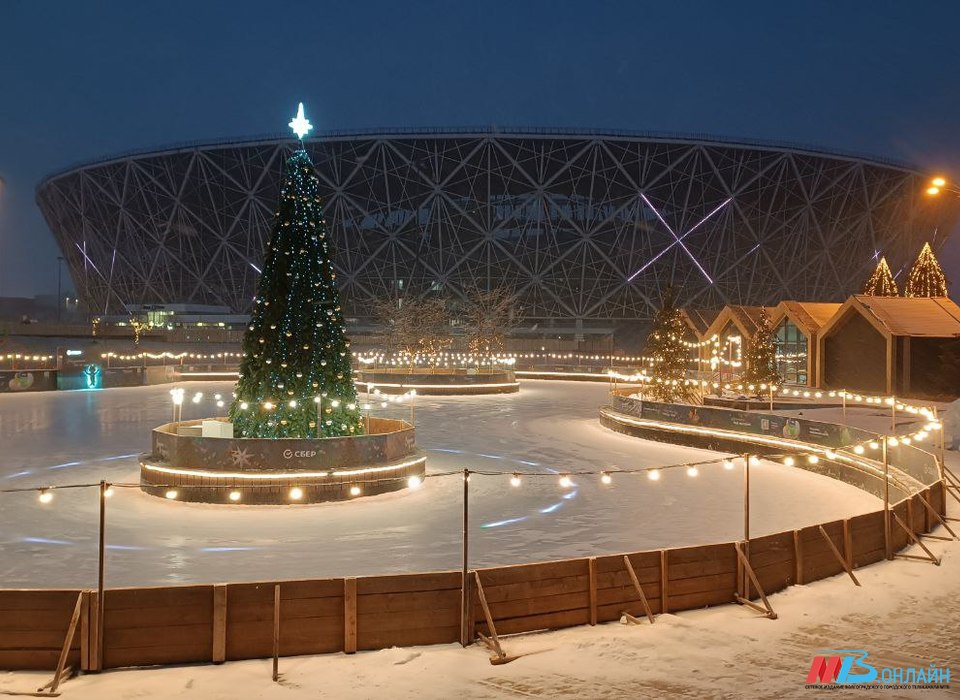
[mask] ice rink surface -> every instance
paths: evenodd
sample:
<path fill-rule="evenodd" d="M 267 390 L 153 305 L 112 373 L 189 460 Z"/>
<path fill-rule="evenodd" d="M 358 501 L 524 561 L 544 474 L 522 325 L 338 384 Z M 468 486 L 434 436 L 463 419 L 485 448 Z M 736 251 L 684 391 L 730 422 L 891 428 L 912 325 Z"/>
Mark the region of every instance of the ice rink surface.
<path fill-rule="evenodd" d="M 456 475 L 426 479 L 421 489 L 333 504 L 265 507 L 187 504 L 148 497 L 135 488 L 119 488 L 107 503 L 107 586 L 266 580 L 458 569 L 461 561 L 462 477 Z M 557 476 L 525 477 L 520 488 L 510 487 L 509 476 L 473 476 L 470 481 L 471 567 L 478 567 L 733 540 L 742 536 L 742 472 L 725 470 L 718 463 L 689 478 L 683 470 L 666 471 L 657 483 L 639 475 L 622 475 L 606 486 L 595 476 L 576 477 L 573 489 L 560 488 Z M 418 397 L 416 407 L 417 443 L 428 456 L 428 474 L 466 468 L 521 473 L 666 465 L 708 458 L 714 453 L 625 437 L 600 427 L 596 410 L 606 402 L 607 384 L 523 381 L 520 394 L 478 397 Z M 0 395 L 0 488 L 138 481 L 137 455 L 149 449 L 151 428 L 172 418 L 169 385 L 98 391 Z M 89 587 L 97 582 L 97 488 L 56 490 L 52 503 L 39 504 L 36 492 L 0 494 L 0 585 L 7 587 Z M 851 486 L 795 468 L 765 462 L 751 470 L 753 536 L 867 512 L 881 506 L 877 499 Z M 216 414 L 211 397 L 217 391 L 229 398 L 232 384 L 186 383 L 187 393 L 204 392 L 203 404 L 184 403 L 184 420 Z M 397 406 L 381 413 L 397 417 L 409 416 L 409 408 Z"/>

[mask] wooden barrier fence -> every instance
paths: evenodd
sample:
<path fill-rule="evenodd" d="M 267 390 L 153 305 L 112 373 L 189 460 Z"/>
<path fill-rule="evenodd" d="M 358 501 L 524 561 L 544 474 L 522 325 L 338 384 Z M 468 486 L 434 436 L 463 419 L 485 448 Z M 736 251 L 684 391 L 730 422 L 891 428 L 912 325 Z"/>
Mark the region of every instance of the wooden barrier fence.
<path fill-rule="evenodd" d="M 279 583 L 279 655 L 288 656 L 457 642 L 460 638 L 462 573 L 458 571 L 332 579 L 113 589 L 105 590 L 101 658 L 98 652 L 97 592 L 80 590 L 0 590 L 0 669 L 54 669 L 77 601 L 82 595 L 80 623 L 67 657 L 67 666 L 84 670 L 133 666 L 270 658 L 274 650 L 275 586 Z M 498 635 L 576 626 L 616 620 L 626 613 L 641 619 L 646 611 L 622 554 L 476 570 Z M 884 513 L 880 511 L 750 539 L 748 558 L 763 591 L 768 594 L 795 584 L 808 583 L 873 563 L 885 558 Z M 630 553 L 626 554 L 653 615 L 730 603 L 745 585 L 734 542 Z M 896 504 L 892 509 L 913 533 L 928 533 L 937 523 L 932 511 L 943 514 L 942 481 Z M 470 586 L 469 640 L 490 632 L 475 584 Z M 905 529 L 895 525 L 892 530 L 892 550 L 899 551 L 911 541 Z M 751 584 L 747 598 L 757 599 L 757 592 Z"/>

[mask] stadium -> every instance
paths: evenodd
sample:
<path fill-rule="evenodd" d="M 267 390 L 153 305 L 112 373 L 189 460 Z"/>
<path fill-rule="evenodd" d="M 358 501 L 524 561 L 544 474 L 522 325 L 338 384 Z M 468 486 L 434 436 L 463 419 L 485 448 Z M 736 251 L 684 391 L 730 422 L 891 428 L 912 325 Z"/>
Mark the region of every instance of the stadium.
<path fill-rule="evenodd" d="M 305 142 L 324 188 L 326 217 L 335 247 L 335 261 L 348 316 L 364 321 L 376 299 L 440 293 L 455 299 L 474 289 L 507 288 L 514 294 L 527 328 L 588 335 L 651 319 L 667 286 L 674 286 L 682 305 L 715 309 L 726 304 L 774 304 L 784 299 L 838 301 L 858 290 L 883 253 L 897 275 L 929 238 L 940 246 L 958 218 L 957 201 L 924 197 L 927 174 L 891 161 L 795 145 L 673 135 L 576 130 L 382 129 L 371 132 L 328 132 Z M 65 257 L 79 296 L 91 313 L 115 317 L 158 306 L 242 314 L 249 311 L 277 199 L 283 162 L 297 143 L 287 136 L 190 145 L 125 155 L 74 167 L 42 181 L 36 199 Z"/>

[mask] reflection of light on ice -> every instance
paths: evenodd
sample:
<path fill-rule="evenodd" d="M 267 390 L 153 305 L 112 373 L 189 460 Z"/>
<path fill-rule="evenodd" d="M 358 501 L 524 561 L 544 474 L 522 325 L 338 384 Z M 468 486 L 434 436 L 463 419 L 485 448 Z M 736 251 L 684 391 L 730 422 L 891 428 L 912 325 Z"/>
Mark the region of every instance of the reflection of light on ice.
<path fill-rule="evenodd" d="M 521 517 L 511 518 L 499 521 L 488 523 L 481 525 L 481 528 L 494 528 L 527 520 L 527 516 L 523 516 Z"/>
<path fill-rule="evenodd" d="M 16 473 L 9 475 L 4 478 L 11 479 L 32 474 L 32 471 L 26 470 L 24 471 L 16 472 Z"/>
<path fill-rule="evenodd" d="M 23 542 L 32 543 L 42 544 L 61 545 L 68 545 L 73 544 L 66 541 L 58 540 L 36 537 L 25 537 L 21 539 Z"/>
<path fill-rule="evenodd" d="M 201 552 L 210 553 L 242 551 L 254 551 L 260 548 L 256 547 L 251 547 L 236 546 L 232 547 L 205 547 L 200 549 Z"/>
<path fill-rule="evenodd" d="M 115 455 L 115 456 L 96 458 L 83 461 L 74 461 L 46 467 L 49 470 L 54 470 L 89 464 L 112 461 L 137 457 L 137 453 L 130 453 L 132 454 Z"/>
<path fill-rule="evenodd" d="M 559 502 L 540 510 L 539 512 L 545 514 L 551 513 L 555 511 L 563 505 L 563 502 Z"/>

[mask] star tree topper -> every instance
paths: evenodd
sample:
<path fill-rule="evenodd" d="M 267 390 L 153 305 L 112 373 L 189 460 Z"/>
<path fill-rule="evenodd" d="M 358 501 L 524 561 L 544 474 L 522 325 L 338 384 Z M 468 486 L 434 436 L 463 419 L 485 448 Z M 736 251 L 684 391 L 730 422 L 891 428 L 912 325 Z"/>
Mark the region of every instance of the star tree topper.
<path fill-rule="evenodd" d="M 303 102 L 298 104 L 298 111 L 295 118 L 289 122 L 289 126 L 302 142 L 303 138 L 313 127 L 309 120 L 305 119 Z"/>

